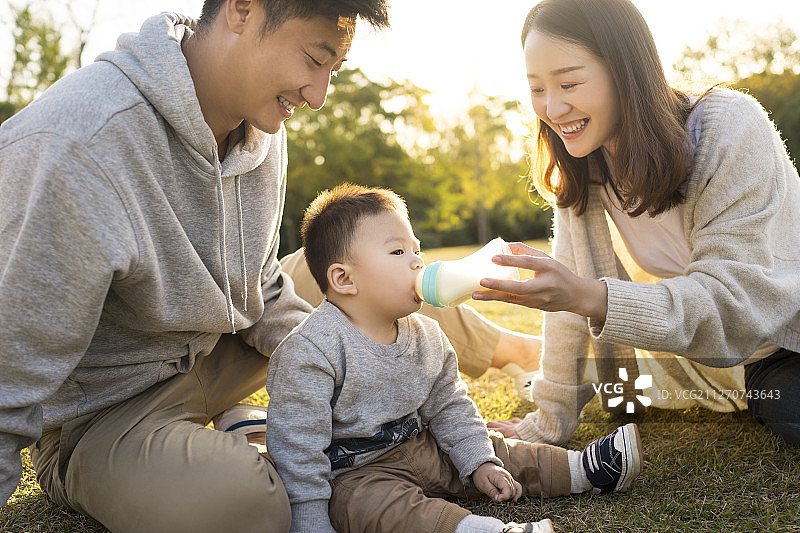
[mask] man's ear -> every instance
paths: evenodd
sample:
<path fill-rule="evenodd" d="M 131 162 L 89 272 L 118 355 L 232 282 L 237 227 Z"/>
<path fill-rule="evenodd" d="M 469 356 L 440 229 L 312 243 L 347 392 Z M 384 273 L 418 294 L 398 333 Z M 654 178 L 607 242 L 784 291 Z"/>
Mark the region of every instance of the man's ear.
<path fill-rule="evenodd" d="M 248 22 L 252 23 L 253 18 L 253 11 L 255 7 L 255 0 L 227 0 L 224 5 L 225 14 L 228 26 L 233 33 L 242 34 Z"/>
<path fill-rule="evenodd" d="M 356 295 L 358 291 L 354 281 L 351 276 L 351 271 L 348 265 L 340 263 L 332 263 L 327 270 L 327 278 L 330 289 L 339 294 L 346 295 Z"/>

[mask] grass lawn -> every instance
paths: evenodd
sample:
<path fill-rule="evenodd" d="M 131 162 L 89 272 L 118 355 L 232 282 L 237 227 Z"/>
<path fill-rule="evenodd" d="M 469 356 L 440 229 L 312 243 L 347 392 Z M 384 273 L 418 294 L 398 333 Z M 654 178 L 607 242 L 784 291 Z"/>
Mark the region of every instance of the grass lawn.
<path fill-rule="evenodd" d="M 800 532 L 800 448 L 792 448 L 751 419 L 748 413 L 723 414 L 697 409 L 669 411 L 650 409 L 645 415 L 634 418 L 612 416 L 602 411 L 596 399 L 586 407 L 580 427 L 565 447 L 580 450 L 592 440 L 629 421 L 638 422 L 644 450 L 643 472 L 628 493 L 601 496 L 592 494 L 552 499 L 524 499 L 514 504 L 485 501 L 460 502 L 475 513 L 492 515 L 504 520 L 534 520 L 551 518 L 558 532 Z M 0 532 L 101 532 L 106 530 L 93 520 L 55 506 L 40 491 L 24 450 L 25 472 L 20 486 L 6 507 L 0 510 Z M 516 398 L 509 378 L 499 371 L 491 370 L 478 379 L 467 379 L 471 395 L 486 419 L 498 419 L 524 415 L 536 406 Z M 492 302 L 473 302 L 474 307 L 502 326 L 535 334 L 541 332 L 541 316 L 539 312 Z M 426 261 L 461 257 L 475 248 L 461 247 L 426 251 Z M 249 400 L 256 403 L 266 403 L 266 393 L 262 390 Z M 539 241 L 535 246 L 547 249 L 547 244 Z"/>

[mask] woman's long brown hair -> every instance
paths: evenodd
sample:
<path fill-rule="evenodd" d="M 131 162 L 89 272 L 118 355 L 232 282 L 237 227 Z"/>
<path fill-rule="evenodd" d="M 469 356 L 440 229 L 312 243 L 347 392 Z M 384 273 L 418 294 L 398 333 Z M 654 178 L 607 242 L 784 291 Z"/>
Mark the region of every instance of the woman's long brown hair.
<path fill-rule="evenodd" d="M 623 209 L 634 217 L 646 212 L 653 216 L 679 204 L 684 200 L 684 184 L 691 156 L 685 124 L 692 107 L 689 97 L 668 85 L 652 34 L 640 13 L 629 0 L 543 0 L 529 12 L 523 28 L 522 44 L 532 30 L 581 46 L 605 63 L 616 85 L 620 111 L 613 175 L 606 164 L 601 147 L 584 158 L 575 158 L 568 153 L 561 138 L 543 120 L 539 120 L 535 154 L 531 154 L 533 183 L 539 194 L 559 207 L 575 207 L 581 215 L 587 206 L 590 180 L 590 162 L 594 162 L 600 172 L 599 177 L 603 182 L 610 182 L 621 201 Z"/>

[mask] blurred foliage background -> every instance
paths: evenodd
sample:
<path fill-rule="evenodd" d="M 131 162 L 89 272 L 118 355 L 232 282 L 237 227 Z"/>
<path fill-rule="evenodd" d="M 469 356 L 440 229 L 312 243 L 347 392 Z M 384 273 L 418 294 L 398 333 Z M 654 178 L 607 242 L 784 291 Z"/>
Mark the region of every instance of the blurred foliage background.
<path fill-rule="evenodd" d="M 415 230 L 425 248 L 483 243 L 498 235 L 508 240 L 542 239 L 549 237 L 551 213 L 529 188 L 526 176 L 530 167 L 524 153 L 530 134 L 534 120 L 529 105 L 471 91 L 469 109 L 460 116 L 443 119 L 433 116 L 425 101 L 426 90 L 409 81 L 373 81 L 358 69 L 344 69 L 333 79 L 325 107 L 316 113 L 302 108 L 286 124 L 289 142 L 289 176 L 284 220 L 281 232 L 282 254 L 300 247 L 299 225 L 304 209 L 318 192 L 343 181 L 393 188 L 407 200 Z M 800 39 L 793 29 L 779 21 L 770 26 L 755 26 L 745 21 L 723 19 L 700 45 L 686 47 L 673 69 L 681 75 L 679 87 L 698 94 L 716 82 L 750 92 L 768 109 L 794 159 L 800 154 Z M 11 5 L 14 43 L 13 60 L 4 97 L 0 94 L 0 122 L 13 115 L 63 75 L 80 67 L 80 58 L 94 19 L 80 21 L 77 16 L 57 24 L 40 2 Z"/>

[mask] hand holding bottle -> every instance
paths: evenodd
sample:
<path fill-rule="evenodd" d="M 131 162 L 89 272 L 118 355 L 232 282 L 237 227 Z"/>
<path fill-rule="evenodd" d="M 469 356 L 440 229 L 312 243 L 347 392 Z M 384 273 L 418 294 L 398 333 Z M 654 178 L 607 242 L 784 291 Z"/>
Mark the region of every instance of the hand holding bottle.
<path fill-rule="evenodd" d="M 526 269 L 533 272 L 533 278 L 522 280 L 504 280 L 486 277 L 480 281 L 481 286 L 491 291 L 475 291 L 472 296 L 475 300 L 490 300 L 507 302 L 547 311 L 567 311 L 605 322 L 607 307 L 607 288 L 604 281 L 580 277 L 571 272 L 568 268 L 542 251 L 518 242 L 508 244 L 511 254 L 499 254 L 493 257 L 495 264 Z"/>

